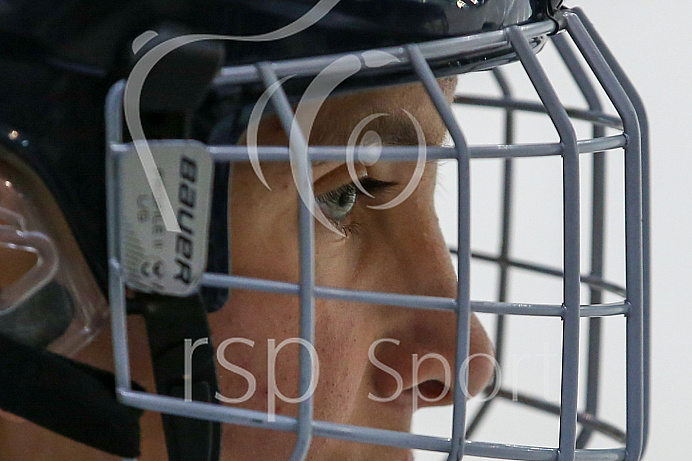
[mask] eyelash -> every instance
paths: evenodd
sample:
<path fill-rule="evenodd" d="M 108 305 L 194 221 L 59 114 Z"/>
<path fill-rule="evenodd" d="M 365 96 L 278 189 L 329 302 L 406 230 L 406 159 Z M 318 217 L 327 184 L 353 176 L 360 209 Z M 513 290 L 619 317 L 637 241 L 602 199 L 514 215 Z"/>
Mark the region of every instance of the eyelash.
<path fill-rule="evenodd" d="M 344 234 L 345 238 L 348 238 L 354 235 L 358 235 L 362 229 L 361 224 L 357 223 L 343 224 L 335 223 L 332 221 L 335 226 Z"/>
<path fill-rule="evenodd" d="M 398 184 L 397 182 L 383 181 L 371 177 L 367 177 L 361 180 L 362 186 L 370 193 L 374 195 L 376 192 L 386 190 Z M 353 235 L 358 235 L 364 226 L 360 223 L 354 222 L 347 224 L 340 223 L 330 219 L 330 220 L 345 236 L 347 238 Z M 326 198 L 334 194 L 341 194 L 346 188 L 355 184 L 350 183 L 349 184 L 343 185 L 317 198 Z M 364 195 L 360 189 L 356 188 L 356 205 L 358 201 L 358 198 Z"/>

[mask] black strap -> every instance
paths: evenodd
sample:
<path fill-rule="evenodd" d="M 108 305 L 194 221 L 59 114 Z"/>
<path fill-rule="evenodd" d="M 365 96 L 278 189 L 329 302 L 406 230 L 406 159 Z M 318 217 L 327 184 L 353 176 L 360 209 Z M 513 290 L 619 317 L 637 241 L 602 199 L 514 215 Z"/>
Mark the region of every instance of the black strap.
<path fill-rule="evenodd" d="M 138 294 L 134 300 L 130 301 L 130 308 L 143 315 L 146 322 L 156 384 L 159 394 L 181 398 L 185 397 L 185 353 L 191 356 L 191 396 L 192 400 L 204 402 L 215 402 L 215 395 L 218 389 L 214 352 L 211 342 L 206 310 L 199 295 L 184 298 L 168 296 Z M 162 416 L 169 458 L 170 461 L 218 461 L 221 447 L 221 425 L 207 420 L 181 417 L 164 414 Z M 191 348 L 197 341 L 206 339 L 208 343 Z"/>
<path fill-rule="evenodd" d="M 192 355 L 191 386 L 191 399 L 203 402 L 214 402 L 218 388 L 214 356 L 207 319 L 207 312 L 199 294 L 186 298 L 139 293 L 127 303 L 129 312 L 141 313 L 146 322 L 156 384 L 159 394 L 181 398 L 185 397 L 185 341 L 189 339 L 192 346 L 200 339 L 206 339 L 208 344 L 196 347 Z M 210 84 L 225 60 L 225 48 L 222 43 L 211 41 L 198 41 L 175 49 L 160 60 L 147 76 L 142 92 L 140 106 L 145 131 L 150 139 L 189 137 L 191 116 L 206 97 Z M 162 414 L 169 461 L 218 461 L 220 456 L 221 436 L 221 424 L 201 419 L 186 418 Z M 148 51 L 167 40 L 191 32 L 179 24 L 168 23 L 157 26 L 157 36 L 148 41 L 133 59 L 133 64 Z M 212 307 L 220 307 L 226 300 L 228 291 L 205 292 Z M 215 211 L 223 215 L 222 220 L 226 221 L 225 206 Z M 220 236 L 219 247 L 227 245 L 223 227 L 224 236 Z M 223 256 L 227 255 L 227 249 L 220 257 L 220 270 L 224 269 Z M 223 181 L 223 171 L 214 180 Z M 227 198 L 227 188 L 222 195 Z M 211 263 L 218 262 L 216 256 Z"/>
<path fill-rule="evenodd" d="M 230 237 L 229 228 L 228 200 L 230 176 L 232 164 L 215 164 L 211 204 L 211 217 L 209 224 L 207 259 L 207 272 L 229 274 L 231 262 L 229 248 L 229 241 Z M 228 301 L 231 289 L 202 286 L 200 290 L 207 312 L 214 312 L 222 308 Z"/>
<path fill-rule="evenodd" d="M 114 375 L 110 373 L 41 349 L 22 344 L 0 334 L 0 408 L 69 438 L 120 457 L 133 458 L 139 456 L 140 436 L 139 418 L 142 411 L 120 404 L 116 399 Z M 133 382 L 133 389 L 144 390 L 141 386 Z"/>

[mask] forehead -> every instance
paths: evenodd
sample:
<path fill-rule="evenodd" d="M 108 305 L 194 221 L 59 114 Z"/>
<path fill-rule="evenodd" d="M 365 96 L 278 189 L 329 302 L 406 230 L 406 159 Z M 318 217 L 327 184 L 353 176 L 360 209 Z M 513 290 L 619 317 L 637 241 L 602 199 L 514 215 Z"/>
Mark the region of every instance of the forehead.
<path fill-rule="evenodd" d="M 445 137 L 446 129 L 423 86 L 419 83 L 385 87 L 329 97 L 317 108 L 315 120 L 301 120 L 300 113 L 296 116 L 304 134 L 309 133 L 310 144 L 335 146 L 346 145 L 359 124 L 372 115 L 382 114 L 362 127 L 361 134 L 371 130 L 377 133 L 385 145 L 418 145 L 419 141 L 411 117 L 420 125 L 427 145 L 440 145 Z M 262 118 L 258 131 L 258 144 L 263 145 L 288 145 L 288 139 L 278 117 L 273 113 Z M 262 167 L 269 181 L 281 183 L 288 181 L 290 169 L 282 162 L 263 162 Z M 447 99 L 451 103 L 457 81 L 456 76 L 437 80 Z M 315 179 L 325 173 L 339 166 L 342 162 L 313 162 L 313 175 Z M 244 144 L 246 140 L 244 135 L 239 143 Z M 239 165 L 238 170 L 246 170 Z M 426 167 L 426 171 L 435 170 Z"/>

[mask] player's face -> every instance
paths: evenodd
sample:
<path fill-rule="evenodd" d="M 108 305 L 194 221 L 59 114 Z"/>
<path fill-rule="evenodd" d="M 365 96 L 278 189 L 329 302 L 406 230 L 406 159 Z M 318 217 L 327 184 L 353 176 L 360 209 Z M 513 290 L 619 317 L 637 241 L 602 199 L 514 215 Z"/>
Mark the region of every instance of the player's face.
<path fill-rule="evenodd" d="M 408 432 L 414 407 L 451 403 L 451 391 L 434 404 L 429 402 L 445 392 L 445 360 L 450 367 L 449 384 L 453 387 L 460 364 L 454 364 L 456 314 L 323 299 L 316 299 L 316 354 L 319 361 L 319 377 L 314 395 L 314 417 L 318 420 Z M 418 185 L 404 202 L 386 211 L 367 207 L 387 202 L 402 192 L 414 174 L 414 164 L 381 161 L 372 166 L 355 166 L 359 177 L 374 199 L 356 192 L 344 163 L 322 163 L 313 167 L 314 191 L 321 209 L 343 235 L 315 223 L 316 284 L 320 286 L 455 298 L 456 278 L 432 203 L 437 165 L 428 162 Z M 276 350 L 285 339 L 298 337 L 299 304 L 296 296 L 234 290 L 227 305 L 209 317 L 215 347 L 232 338 L 245 340 L 231 344 L 221 352 L 228 362 L 252 374 L 256 387 L 251 396 L 237 406 L 266 411 L 273 396 L 277 415 L 296 415 L 297 405 L 284 402 L 279 396 L 298 397 L 298 344 L 289 344 L 278 352 L 269 366 L 271 343 Z M 248 163 L 234 165 L 230 198 L 232 270 L 236 275 L 298 283 L 299 266 L 296 188 L 288 164 L 267 162 L 261 165 L 271 190 L 266 189 Z M 421 86 L 413 85 L 332 98 L 323 105 L 312 131 L 312 144 L 344 145 L 356 124 L 373 113 L 387 113 L 367 127 L 378 132 L 384 144 L 417 144 L 414 129 L 404 110 L 409 111 L 422 127 L 427 144 L 440 144 L 446 131 Z M 15 460 L 40 459 L 49 451 L 55 460 L 113 458 L 26 423 L 0 421 L 0 451 Z M 223 460 L 287 459 L 292 451 L 295 434 L 224 425 Z M 408 451 L 314 437 L 308 460 L 373 460 L 396 461 L 408 459 Z M 144 326 L 139 317 L 128 318 L 131 355 L 132 377 L 153 391 L 154 387 Z M 147 413 L 142 418 L 142 461 L 167 460 L 160 420 L 157 414 Z M 112 368 L 109 334 L 101 334 L 78 358 L 103 368 Z M 248 379 L 219 365 L 220 393 L 226 398 L 241 398 L 249 390 Z M 476 358 L 469 363 L 469 394 L 474 394 L 486 386 L 493 369 L 488 358 Z M 285 137 L 278 121 L 270 117 L 260 125 L 259 144 L 285 144 Z M 492 354 L 492 346 L 476 318 L 472 317 L 470 354 Z M 440 83 L 451 98 L 454 81 Z"/>
<path fill-rule="evenodd" d="M 313 166 L 313 188 L 321 209 L 343 236 L 316 222 L 315 230 L 316 284 L 321 286 L 456 298 L 456 278 L 432 203 L 436 177 L 436 163 L 427 163 L 420 183 L 404 202 L 388 210 L 376 210 L 368 207 L 388 202 L 402 192 L 414 174 L 415 164 L 381 161 L 370 167 L 356 166 L 358 176 L 374 198 L 356 192 L 345 163 L 326 163 Z M 439 357 L 455 370 L 455 314 L 324 299 L 316 299 L 316 350 L 320 368 L 314 399 L 316 420 L 402 431 L 408 431 L 413 408 L 432 404 L 413 397 L 419 394 L 431 400 L 445 391 L 445 369 Z M 299 266 L 296 188 L 288 165 L 266 162 L 261 165 L 271 191 L 262 184 L 249 164 L 235 164 L 230 199 L 233 272 L 237 275 L 298 283 Z M 216 346 L 231 338 L 248 338 L 254 345 L 235 343 L 224 350 L 228 361 L 252 373 L 256 380 L 254 396 L 240 406 L 266 411 L 271 408 L 267 399 L 276 399 L 275 413 L 294 416 L 299 405 L 282 402 L 273 386 L 274 381 L 282 395 L 298 398 L 298 344 L 290 344 L 275 355 L 274 366 L 267 365 L 271 350 L 287 339 L 298 337 L 299 304 L 296 296 L 234 290 L 227 307 L 209 317 Z M 323 105 L 312 131 L 311 143 L 325 145 L 344 145 L 357 123 L 374 113 L 387 113 L 368 127 L 378 132 L 384 144 L 416 144 L 416 133 L 404 110 L 409 111 L 422 126 L 428 144 L 440 144 L 445 134 L 444 128 L 422 86 L 412 85 L 335 98 Z M 288 458 L 295 441 L 295 434 L 231 426 L 225 426 L 224 460 Z M 327 439 L 315 437 L 308 460 L 405 460 L 410 455 L 404 450 Z M 249 389 L 246 377 L 219 367 L 221 392 L 225 397 L 240 398 Z M 470 361 L 470 393 L 477 393 L 489 380 L 493 366 L 485 357 Z M 285 136 L 277 119 L 263 121 L 258 138 L 261 144 L 285 144 Z M 492 354 L 492 346 L 475 316 L 471 326 L 471 354 Z M 453 90 L 453 80 L 442 83 L 449 96 Z M 399 395 L 390 402 L 376 402 L 371 396 L 387 398 Z M 430 358 L 415 366 L 425 354 L 439 354 L 438 358 Z M 402 387 L 398 393 L 395 372 L 401 377 Z M 450 403 L 450 393 L 436 404 Z M 275 368 L 273 380 L 269 368 Z"/>

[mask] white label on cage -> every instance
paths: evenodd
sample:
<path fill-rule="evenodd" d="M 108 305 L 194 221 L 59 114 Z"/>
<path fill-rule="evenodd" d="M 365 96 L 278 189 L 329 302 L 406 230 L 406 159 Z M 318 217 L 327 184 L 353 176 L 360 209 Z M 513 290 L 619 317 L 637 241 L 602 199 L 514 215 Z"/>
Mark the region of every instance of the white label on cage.
<path fill-rule="evenodd" d="M 184 296 L 196 291 L 206 267 L 208 234 L 211 209 L 211 195 L 213 172 L 213 162 L 203 143 L 182 140 L 166 141 L 152 141 L 148 143 L 180 228 L 180 232 L 167 231 L 148 182 L 141 162 L 133 145 L 129 144 L 120 157 L 120 260 L 127 286 L 138 291 Z"/>

